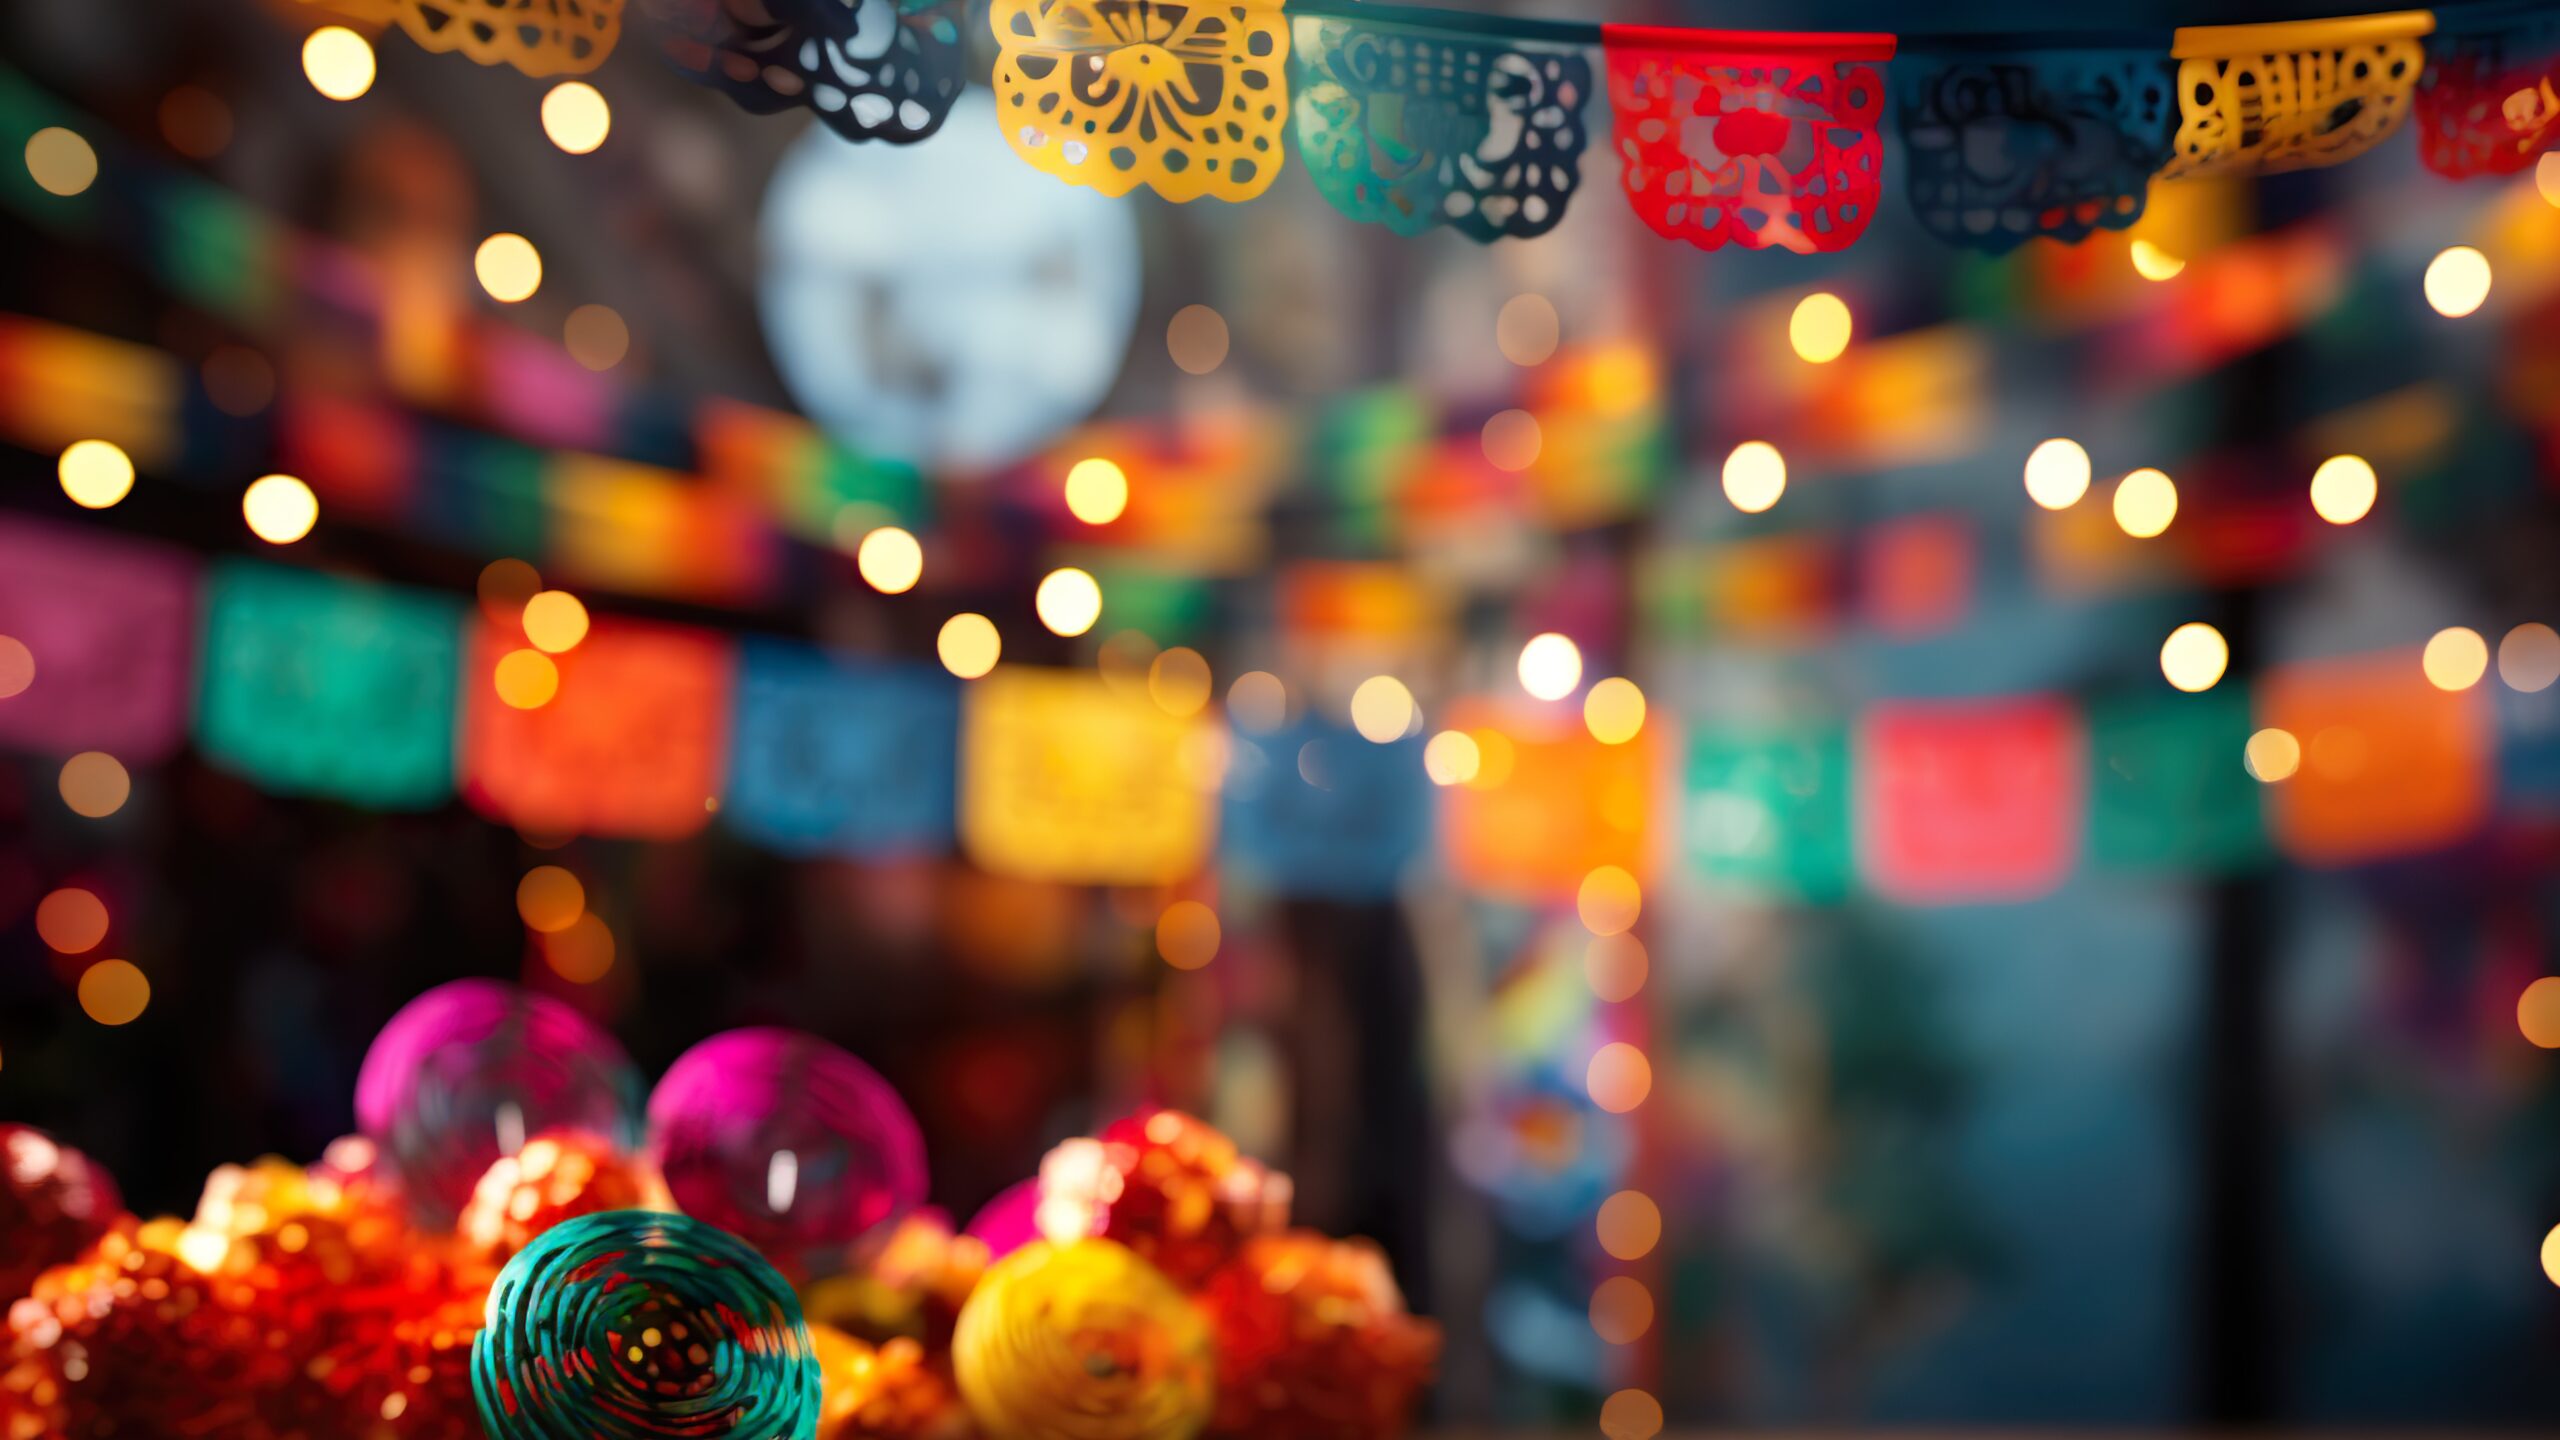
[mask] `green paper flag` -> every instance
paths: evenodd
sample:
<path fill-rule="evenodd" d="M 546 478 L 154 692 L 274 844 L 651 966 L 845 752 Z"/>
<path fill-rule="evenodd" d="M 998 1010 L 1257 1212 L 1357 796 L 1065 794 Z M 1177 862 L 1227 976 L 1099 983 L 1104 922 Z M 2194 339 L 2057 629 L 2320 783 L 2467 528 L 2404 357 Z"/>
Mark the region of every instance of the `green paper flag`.
<path fill-rule="evenodd" d="M 439 804 L 451 793 L 462 607 L 424 594 L 259 565 L 233 563 L 222 566 L 209 583 L 196 731 L 199 746 L 212 760 L 273 791 L 329 797 L 376 809 L 423 809 Z"/>
<path fill-rule="evenodd" d="M 2089 712 L 2091 858 L 2109 867 L 2225 869 L 2253 861 L 2269 853 L 2258 785 L 2243 768 L 2243 753 L 2252 728 L 2250 698 L 2244 687 L 2224 686 L 2204 694 L 2098 703 Z"/>
<path fill-rule="evenodd" d="M 1692 863 L 1706 876 L 1763 892 L 1809 901 L 1835 900 L 1847 895 L 1853 873 L 1849 743 L 1845 728 L 1814 727 L 1790 734 L 1699 731 L 1691 737 L 1686 774 L 1687 850 Z"/>

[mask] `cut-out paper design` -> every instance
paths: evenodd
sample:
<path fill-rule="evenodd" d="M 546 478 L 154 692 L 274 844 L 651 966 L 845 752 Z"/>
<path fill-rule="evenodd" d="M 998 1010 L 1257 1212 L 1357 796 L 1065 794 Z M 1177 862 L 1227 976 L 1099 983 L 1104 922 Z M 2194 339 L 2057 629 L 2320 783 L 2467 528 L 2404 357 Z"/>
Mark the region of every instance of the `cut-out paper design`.
<path fill-rule="evenodd" d="M 2560 13 L 2544 5 L 2535 13 L 2513 13 L 2458 32 L 2439 34 L 2429 47 L 2429 62 L 2415 98 L 2422 160 L 2431 170 L 2454 179 L 2516 173 L 2528 167 L 2560 138 Z"/>
<path fill-rule="evenodd" d="M 0 746 L 53 755 L 103 750 L 128 765 L 157 762 L 176 748 L 185 728 L 195 611 L 195 563 L 180 552 L 82 529 L 10 519 L 0 522 L 0 633 L 24 644 L 34 664 L 28 688 L 0 704 Z"/>
<path fill-rule="evenodd" d="M 289 569 L 233 562 L 218 569 L 206 591 L 205 642 L 196 735 L 205 755 L 273 792 L 325 796 L 379 809 L 422 809 L 442 803 L 452 792 L 454 715 L 462 635 L 461 606 L 440 596 L 356 583 Z"/>
<path fill-rule="evenodd" d="M 1992 254 L 2003 254 L 2037 235 L 2076 244 L 2100 229 L 2126 229 L 2143 214 L 2150 177 L 2168 159 L 2177 113 L 2172 67 L 2155 54 L 2077 49 L 2051 52 L 1952 52 L 1937 65 L 1898 76 L 1899 121 L 1909 167 L 1908 197 L 1923 226 L 1942 241 Z"/>
<path fill-rule="evenodd" d="M 388 9 L 392 20 L 422 48 L 435 53 L 460 53 L 483 65 L 505 64 L 532 78 L 581 74 L 595 70 L 610 55 L 619 37 L 623 0 L 386 0 L 354 0 L 355 18 L 366 18 Z M 339 9 L 346 0 L 324 0 Z"/>
<path fill-rule="evenodd" d="M 1637 214 L 1656 232 L 1710 250 L 1729 244 L 1806 253 L 1837 251 L 1854 242 L 1872 218 L 1881 199 L 1883 82 L 1877 64 L 1894 54 L 1895 37 L 1884 34 L 1806 34 L 1694 31 L 1611 25 L 1603 29 L 1623 183 Z"/>
<path fill-rule="evenodd" d="M 599 618 L 577 649 L 556 658 L 559 688 L 547 704 L 516 710 L 499 697 L 493 678 L 498 660 L 521 643 L 511 630 L 485 625 L 474 637 L 465 677 L 462 791 L 477 810 L 523 829 L 548 833 L 671 839 L 699 831 L 716 808 L 725 757 L 733 661 L 728 642 L 707 632 Z"/>
<path fill-rule="evenodd" d="M 1213 734 L 1202 721 L 1170 717 L 1143 694 L 1117 692 L 1096 673 L 1002 667 L 970 685 L 963 704 L 960 832 L 966 853 L 980 868 L 998 875 L 1081 884 L 1162 885 L 1190 876 L 1208 860 L 1214 832 L 1211 794 L 1217 773 Z"/>
<path fill-rule="evenodd" d="M 2195 871 L 2228 869 L 2260 859 L 2269 849 L 2259 783 L 2248 774 L 2242 758 L 2253 727 L 2249 696 L 2240 687 L 2225 685 L 2203 694 L 2097 703 L 2088 712 L 2091 783 L 2089 833 L 2091 862 L 2106 868 Z"/>
<path fill-rule="evenodd" d="M 1644 874 L 1650 854 L 1647 839 L 1654 782 L 1654 732 L 1651 726 L 1625 745 L 1603 745 L 1564 707 L 1518 708 L 1480 699 L 1453 702 L 1440 724 L 1469 732 L 1487 757 L 1474 780 L 1440 789 L 1442 844 L 1449 872 L 1460 885 L 1492 897 L 1526 903 L 1569 901 L 1591 869 L 1610 864 Z"/>
<path fill-rule="evenodd" d="M 1294 119 L 1300 157 L 1328 202 L 1347 217 L 1410 237 L 1442 223 L 1480 242 L 1543 235 L 1559 223 L 1580 180 L 1579 160 L 1589 135 L 1583 114 L 1594 84 L 1590 63 L 1578 50 L 1542 48 L 1453 32 L 1441 25 L 1329 17 L 1301 17 L 1294 21 Z"/>
<path fill-rule="evenodd" d="M 2086 746 L 2081 722 L 2066 703 L 2042 697 L 1982 702 L 1903 702 L 1880 705 L 1863 717 L 1857 741 L 1859 859 L 1862 871 L 1878 894 L 1907 903 L 1960 903 L 2031 899 L 2060 885 L 2077 861 L 2086 801 Z"/>
<path fill-rule="evenodd" d="M 959 682 L 937 667 L 859 661 L 783 644 L 750 642 L 744 649 L 730 758 L 729 793 L 721 818 L 748 837 L 783 853 L 870 856 L 901 853 L 940 853 L 953 836 Z"/>
<path fill-rule="evenodd" d="M 1406 868 L 1427 848 L 1431 810 L 1419 736 L 1376 745 L 1350 729 L 1304 720 L 1279 732 L 1235 737 L 1224 789 L 1225 807 L 1221 859 L 1237 875 L 1281 894 L 1359 900 L 1392 897 Z"/>
<path fill-rule="evenodd" d="M 1049 175 L 1117 197 L 1145 184 L 1170 201 L 1252 199 L 1267 189 L 1279 171 L 1287 112 L 1288 23 L 1277 0 L 994 0 L 989 21 L 1000 48 L 994 76 L 1000 127 L 1017 154 Z"/>
<path fill-rule="evenodd" d="M 722 91 L 751 114 L 805 107 L 833 130 L 849 139 L 908 144 L 929 137 L 941 127 L 966 83 L 966 49 L 960 24 L 961 0 L 643 0 L 643 6 L 659 23 L 661 52 L 688 77 Z"/>
<path fill-rule="evenodd" d="M 2293 859 L 2315 865 L 2348 865 L 2438 850 L 2466 838 L 2486 821 L 2495 802 L 2498 765 L 2495 714 L 2483 686 L 2449 693 L 2425 682 L 2420 652 L 2401 652 L 2290 664 L 2269 672 L 2256 692 L 2257 723 L 2292 733 L 2303 749 L 2293 777 L 2268 789 L 2271 827 L 2280 850 Z"/>
<path fill-rule="evenodd" d="M 1835 900 L 1848 894 L 1853 874 L 1849 742 L 1846 730 L 1835 726 L 1752 733 L 1700 731 L 1690 738 L 1686 771 L 1686 851 L 1693 865 L 1704 875 L 1748 890 L 1811 901 Z"/>
<path fill-rule="evenodd" d="M 2337 164 L 2363 154 L 2396 130 L 2406 116 L 2423 67 L 2420 38 L 2433 30 L 2433 15 L 2422 10 L 2315 21 L 2180 28 L 2173 42 L 2181 120 L 2164 178 L 2270 173 Z"/>

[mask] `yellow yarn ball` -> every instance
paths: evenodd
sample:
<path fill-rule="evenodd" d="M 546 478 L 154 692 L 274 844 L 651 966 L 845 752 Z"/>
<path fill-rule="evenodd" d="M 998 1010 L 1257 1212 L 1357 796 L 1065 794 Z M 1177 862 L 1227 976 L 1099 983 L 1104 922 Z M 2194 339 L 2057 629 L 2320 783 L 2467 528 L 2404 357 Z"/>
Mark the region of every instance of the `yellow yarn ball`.
<path fill-rule="evenodd" d="M 961 1312 L 952 1346 L 956 1377 L 965 1403 L 993 1440 L 1188 1440 L 1200 1432 L 1212 1411 L 1215 1367 L 1210 1332 L 1203 1313 L 1156 1268 L 1117 1241 L 1087 1237 L 1063 1245 L 1033 1241 L 990 1267 Z"/>

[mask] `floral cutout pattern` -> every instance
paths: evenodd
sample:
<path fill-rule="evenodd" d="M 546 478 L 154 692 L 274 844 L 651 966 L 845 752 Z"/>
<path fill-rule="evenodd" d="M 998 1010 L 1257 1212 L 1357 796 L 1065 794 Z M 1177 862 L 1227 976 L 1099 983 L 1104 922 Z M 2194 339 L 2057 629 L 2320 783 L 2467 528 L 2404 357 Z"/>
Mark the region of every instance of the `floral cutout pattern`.
<path fill-rule="evenodd" d="M 1943 241 L 1993 254 L 2005 253 L 2036 235 L 2076 244 L 2100 229 L 2124 229 L 2143 214 L 2150 177 L 2168 155 L 2176 114 L 2173 75 L 2165 61 L 2125 53 L 2053 53 L 1955 57 L 1903 80 L 1898 98 L 1900 123 L 1909 161 L 1909 199 L 1923 226 Z"/>
<path fill-rule="evenodd" d="M 2430 62 L 2415 97 L 2422 159 L 2429 169 L 2452 178 L 2513 174 L 2530 166 L 2560 139 L 2560 12 L 2522 18 L 2510 28 L 2439 36 L 2430 48 Z"/>
<path fill-rule="evenodd" d="M 2162 178 L 2269 173 L 2337 164 L 2363 154 L 2398 128 L 2407 114 L 2424 63 L 2419 39 L 2434 27 L 2431 12 L 2413 11 L 2336 20 L 2186 28 L 2176 32 L 2172 53 L 2178 63 L 2179 130 Z"/>
<path fill-rule="evenodd" d="M 994 76 L 1000 123 L 1010 145 L 1029 164 L 1069 182 L 1119 197 L 1144 183 L 1168 200 L 1248 200 L 1265 191 L 1278 174 L 1287 109 L 1288 25 L 1277 0 L 994 0 L 989 21 L 1000 48 Z"/>
<path fill-rule="evenodd" d="M 422 48 L 435 53 L 461 53 L 483 65 L 504 64 L 534 78 L 589 73 L 603 63 L 618 41 L 624 0 L 388 0 L 392 20 Z M 358 0 L 376 14 L 383 8 L 378 0 Z"/>
<path fill-rule="evenodd" d="M 961 0 L 641 0 L 661 23 L 663 53 L 695 81 L 718 88 L 752 114 L 804 107 L 847 139 L 913 143 L 938 131 L 966 83 L 966 51 L 957 17 Z"/>
<path fill-rule="evenodd" d="M 1525 47 L 1423 27 L 1351 19 L 1306 17 L 1294 22 L 1295 127 L 1300 157 L 1328 201 L 1345 216 L 1411 236 L 1443 223 L 1480 242 L 1540 236 L 1558 225 L 1580 180 L 1579 160 L 1589 134 L 1582 115 L 1594 84 L 1589 60 L 1576 51 Z"/>
<path fill-rule="evenodd" d="M 1603 28 L 1623 182 L 1637 214 L 1657 233 L 1711 250 L 1730 244 L 1807 253 L 1835 251 L 1852 244 L 1872 219 L 1881 197 L 1883 83 L 1876 64 L 1892 56 L 1895 37 L 1879 34 L 1802 35 L 1663 30 L 1613 25 Z"/>

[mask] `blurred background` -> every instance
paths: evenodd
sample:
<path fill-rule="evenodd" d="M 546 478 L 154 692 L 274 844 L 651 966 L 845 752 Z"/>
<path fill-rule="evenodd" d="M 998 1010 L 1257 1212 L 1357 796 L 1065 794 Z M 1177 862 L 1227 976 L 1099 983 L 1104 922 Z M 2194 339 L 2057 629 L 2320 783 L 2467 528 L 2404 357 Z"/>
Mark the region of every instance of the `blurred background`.
<path fill-rule="evenodd" d="M 1574 1426 L 1632 1385 L 1681 1425 L 2552 1425 L 2560 1293 L 2536 1257 L 2560 1215 L 2559 983 L 2560 777 L 2560 170 L 2456 180 L 2423 165 L 2418 123 L 2328 169 L 2156 182 L 2133 228 L 1985 254 L 1930 226 L 1904 119 L 1935 59 L 1910 47 L 1886 71 L 1884 202 L 1858 244 L 1832 254 L 1693 249 L 1652 235 L 1620 194 L 1605 93 L 1586 93 L 1583 185 L 1552 234 L 1491 247 L 1346 220 L 1296 160 L 1246 206 L 1070 190 L 1009 153 L 984 85 L 994 48 L 970 11 L 972 84 L 943 132 L 912 148 L 850 143 L 800 110 L 756 116 L 664 64 L 639 15 L 591 82 L 611 117 L 546 113 L 551 84 L 380 37 L 359 99 L 331 100 L 301 0 L 88 0 L 0 14 L 0 204 L 0 631 L 88 668 L 0 707 L 0 1110 L 103 1160 L 137 1211 L 186 1210 L 210 1166 L 270 1152 L 305 1161 L 346 1130 L 363 1045 L 403 1000 L 455 976 L 519 978 L 600 1018 L 650 1074 L 713 1030 L 768 1021 L 815 1029 L 878 1066 L 919 1113 L 938 1205 L 964 1218 L 1066 1138 L 1152 1100 L 1195 1110 L 1292 1175 L 1306 1222 L 1379 1240 L 1415 1305 L 1448 1327 L 1435 1418 L 1475 1428 Z M 1615 5 L 1566 19 L 1998 32 L 2050 27 L 2049 6 Z M 387 666 L 321 730 L 278 728 L 254 656 L 300 642 Z M 2165 46 L 2168 26 L 2315 15 L 2332 6 L 2119 0 L 2076 9 L 2077 45 Z M 511 725 L 507 649 L 558 650 L 562 707 L 625 634 L 624 687 L 542 736 Z M 309 576 L 397 585 L 471 634 L 393 642 L 389 610 L 293 632 Z M 66 444 L 118 435 L 141 475 L 108 509 L 69 494 Z M 279 547 L 241 489 L 268 469 L 307 479 L 319 519 Z M 548 587 L 596 617 L 588 651 L 546 645 L 523 601 Z M 1013 666 L 1080 671 L 1145 725 L 1022 685 Z M 841 693 L 794 684 L 817 646 L 857 658 Z M 2546 8 L 2502 15 L 2560 73 Z M 1096 618 L 1041 583 L 1064 566 L 1092 579 Z M 793 804 L 851 796 L 859 824 Z"/>

